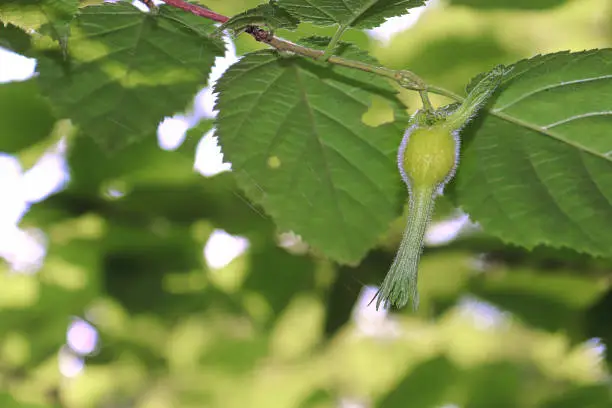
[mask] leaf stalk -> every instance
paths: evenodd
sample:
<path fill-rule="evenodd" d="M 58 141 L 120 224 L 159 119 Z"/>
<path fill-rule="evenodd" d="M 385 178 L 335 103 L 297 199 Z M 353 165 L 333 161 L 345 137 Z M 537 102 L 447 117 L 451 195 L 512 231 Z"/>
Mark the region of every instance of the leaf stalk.
<path fill-rule="evenodd" d="M 329 43 L 321 58 L 322 61 L 328 61 L 333 54 L 338 43 L 340 39 L 348 27 L 343 25 L 340 25 Z"/>

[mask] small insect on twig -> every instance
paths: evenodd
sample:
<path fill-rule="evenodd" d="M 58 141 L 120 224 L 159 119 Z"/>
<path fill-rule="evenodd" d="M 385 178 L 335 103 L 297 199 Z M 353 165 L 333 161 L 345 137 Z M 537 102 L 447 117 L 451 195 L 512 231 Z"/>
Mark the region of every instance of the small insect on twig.
<path fill-rule="evenodd" d="M 215 35 L 220 35 L 226 30 L 230 30 L 235 37 L 242 32 L 246 32 L 254 36 L 257 41 L 264 41 L 270 38 L 274 35 L 274 31 L 281 28 L 296 29 L 299 21 L 292 16 L 286 11 L 277 5 L 276 1 L 272 0 L 267 4 L 263 4 L 236 15 L 219 27 L 216 31 Z"/>
<path fill-rule="evenodd" d="M 156 12 L 158 11 L 158 7 L 154 4 L 153 0 L 139 0 L 152 12 Z"/>

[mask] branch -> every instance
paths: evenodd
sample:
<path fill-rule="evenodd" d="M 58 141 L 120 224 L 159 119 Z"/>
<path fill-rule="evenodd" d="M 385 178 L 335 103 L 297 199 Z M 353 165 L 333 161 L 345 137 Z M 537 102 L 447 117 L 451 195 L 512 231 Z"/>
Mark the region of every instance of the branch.
<path fill-rule="evenodd" d="M 264 30 L 257 26 L 250 26 L 245 29 L 245 32 L 251 35 L 256 41 L 265 43 L 278 50 L 296 54 L 311 58 L 315 60 L 326 60 L 328 63 L 360 70 L 368 72 L 394 80 L 401 86 L 405 88 L 423 93 L 429 92 L 442 95 L 458 101 L 464 100 L 459 96 L 451 93 L 441 88 L 428 86 L 424 80 L 412 72 L 405 70 L 393 70 L 388 68 L 365 63 L 360 61 L 347 59 L 332 55 L 327 56 L 331 50 L 325 51 L 318 50 L 302 46 L 274 36 L 271 32 Z M 203 7 L 180 0 L 162 0 L 168 5 L 182 9 L 195 15 L 203 17 L 217 22 L 224 23 L 228 21 L 228 17 L 214 12 Z"/>

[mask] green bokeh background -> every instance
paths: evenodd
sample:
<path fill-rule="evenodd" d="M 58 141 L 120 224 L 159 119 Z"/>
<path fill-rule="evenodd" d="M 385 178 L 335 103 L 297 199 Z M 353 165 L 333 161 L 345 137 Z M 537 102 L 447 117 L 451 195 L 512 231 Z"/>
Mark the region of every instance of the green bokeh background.
<path fill-rule="evenodd" d="M 400 219 L 359 266 L 339 266 L 307 251 L 304 243 L 279 247 L 279 232 L 264 214 L 248 205 L 234 184 L 230 172 L 206 179 L 192 171 L 196 143 L 211 124 L 205 121 L 190 131 L 187 141 L 176 153 L 159 150 L 155 137 L 108 158 L 91 140 L 73 134 L 69 138 L 70 183 L 65 190 L 32 207 L 20 226 L 44 232 L 49 247 L 43 267 L 33 275 L 11 273 L 9 265 L 0 263 L 0 407 L 283 408 L 379 407 L 384 408 L 530 408 L 611 408 L 608 356 L 592 346 L 594 336 L 612 347 L 612 261 L 542 248 L 530 252 L 507 246 L 481 232 L 468 233 L 445 245 L 425 248 L 420 275 L 421 308 L 416 314 L 406 310 L 383 319 L 355 305 L 363 285 L 379 283 L 391 262 L 404 223 Z M 547 52 L 612 47 L 612 3 L 608 0 L 536 1 L 549 8 L 510 9 L 514 2 L 497 0 L 498 8 L 477 9 L 478 1 L 437 1 L 430 5 L 415 25 L 394 35 L 387 44 L 373 40 L 361 31 L 348 32 L 345 38 L 368 50 L 386 66 L 412 70 L 430 82 L 460 93 L 471 77 L 496 65 Z M 0 135 L 5 151 L 15 153 L 25 167 L 31 166 L 52 143 L 71 129 L 59 121 L 52 131 L 24 141 L 19 134 L 35 115 L 37 129 L 49 128 L 49 110 L 25 83 L 0 85 L 0 120 L 11 130 Z M 64 378 L 58 369 L 68 327 L 75 317 L 87 317 L 100 333 L 98 350 L 85 359 L 86 367 L 76 378 Z M 215 228 L 249 238 L 250 249 L 222 269 L 208 268 L 201 251 L 204 245 Z M 207 7 L 230 16 L 262 2 L 241 0 L 205 0 Z M 334 28 L 315 28 L 304 23 L 297 33 L 278 32 L 289 40 L 312 34 L 331 35 Z M 236 39 L 239 54 L 263 47 L 244 34 Z M 388 108 L 376 102 L 364 121 L 385 120 Z M 442 199 L 434 220 L 443 220 L 455 214 L 451 205 Z M 410 107 L 418 106 L 415 95 L 403 91 L 402 100 Z M 108 196 L 112 188 L 128 193 L 118 200 Z M 23 15 L 24 24 L 36 25 L 35 17 Z"/>

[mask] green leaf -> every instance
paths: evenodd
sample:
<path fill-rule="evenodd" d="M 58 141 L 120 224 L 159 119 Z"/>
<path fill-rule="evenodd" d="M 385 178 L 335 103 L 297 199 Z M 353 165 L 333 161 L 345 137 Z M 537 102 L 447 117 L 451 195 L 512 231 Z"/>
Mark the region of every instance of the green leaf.
<path fill-rule="evenodd" d="M 48 17 L 44 13 L 41 0 L 8 0 L 0 3 L 0 21 L 13 24 L 21 28 L 28 29 L 38 28 L 49 21 Z"/>
<path fill-rule="evenodd" d="M 388 100 L 395 100 L 387 82 L 367 73 L 338 67 L 330 67 L 298 57 L 280 58 L 273 51 L 262 51 L 248 55 L 228 70 L 216 86 L 219 97 L 216 108 L 220 111 L 217 121 L 217 130 L 224 153 L 233 166 L 238 183 L 250 198 L 262 206 L 272 217 L 281 230 L 291 230 L 300 235 L 310 244 L 331 258 L 343 262 L 357 261 L 372 247 L 400 210 L 398 200 L 401 189 L 395 163 L 396 150 L 405 125 L 386 124 L 375 128 L 364 125 L 361 119 L 373 94 L 384 96 Z M 343 45 L 340 55 L 350 58 L 363 59 L 365 54 Z"/>
<path fill-rule="evenodd" d="M 612 403 L 612 398 L 609 387 L 608 385 L 587 385 L 589 386 L 576 387 L 565 392 L 560 396 L 550 400 L 545 403 L 541 408 L 572 408 L 576 407 L 589 408 L 601 408 L 610 407 Z"/>
<path fill-rule="evenodd" d="M 109 225 L 103 244 L 105 251 L 103 259 L 104 280 L 103 284 L 108 294 L 119 300 L 124 307 L 133 313 L 155 312 L 161 315 L 177 317 L 182 315 L 176 308 L 190 307 L 190 294 L 169 292 L 164 285 L 164 277 L 168 274 L 186 274 L 202 268 L 202 247 L 193 237 L 186 226 L 175 223 L 154 226 L 150 223 L 144 223 L 135 217 L 131 219 L 121 219 L 117 217 Z M 212 299 L 199 295 L 197 301 L 202 307 L 209 304 Z M 155 228 L 163 230 L 162 234 Z M 181 298 L 188 301 L 182 303 Z"/>
<path fill-rule="evenodd" d="M 300 20 L 324 26 L 338 24 L 345 27 L 366 28 L 373 28 L 383 23 L 386 18 L 405 14 L 406 10 L 424 5 L 424 0 L 279 0 L 278 4 L 284 8 Z"/>
<path fill-rule="evenodd" d="M 460 373 L 458 369 L 445 357 L 436 357 L 419 365 L 413 370 L 388 394 L 377 403 L 375 407 L 386 408 L 403 408 L 408 406 L 416 408 L 434 408 L 442 406 L 445 401 L 446 395 Z"/>
<path fill-rule="evenodd" d="M 0 20 L 13 23 L 24 28 L 37 28 L 44 26 L 41 32 L 50 36 L 61 44 L 64 49 L 69 33 L 69 26 L 71 21 L 78 11 L 79 0 L 9 0 L 0 6 Z"/>
<path fill-rule="evenodd" d="M 510 312 L 531 326 L 554 332 L 562 331 L 570 334 L 575 338 L 583 340 L 582 332 L 580 328 L 580 320 L 585 310 L 595 302 L 605 289 L 604 285 L 599 284 L 591 278 L 569 275 L 565 270 L 554 270 L 554 273 L 544 274 L 527 269 L 517 269 L 505 270 L 494 270 L 497 279 L 483 279 L 477 276 L 470 284 L 470 292 L 487 301 L 495 304 L 499 307 Z"/>
<path fill-rule="evenodd" d="M 295 295 L 315 288 L 315 281 L 314 264 L 310 258 L 297 256 L 288 253 L 274 243 L 250 254 L 250 273 L 244 282 L 243 289 L 257 293 L 262 296 L 269 305 L 273 314 L 272 318 L 278 317 L 289 304 Z"/>
<path fill-rule="evenodd" d="M 541 9 L 557 7 L 568 2 L 565 0 L 450 0 L 450 4 L 483 9 Z"/>
<path fill-rule="evenodd" d="M 327 297 L 325 301 L 326 310 L 325 333 L 326 338 L 331 339 L 350 319 L 361 291 L 365 285 L 372 285 L 379 284 L 394 258 L 387 256 L 381 256 L 380 250 L 372 250 L 356 267 L 346 266 L 340 266 L 336 271 L 336 276 L 328 291 Z"/>
<path fill-rule="evenodd" d="M 193 171 L 193 159 L 196 146 L 191 150 L 192 156 L 188 157 L 187 149 L 184 154 L 161 150 L 156 139 L 152 137 L 137 143 L 132 144 L 108 157 L 96 142 L 85 135 L 79 134 L 69 147 L 68 162 L 71 172 L 70 190 L 81 195 L 99 196 L 103 190 L 129 190 L 137 185 L 177 186 L 189 183 L 199 178 Z"/>
<path fill-rule="evenodd" d="M 55 58 L 40 58 L 38 69 L 40 73 L 39 81 L 44 93 L 50 98 L 60 115 L 70 118 L 86 133 L 107 149 L 117 149 L 131 142 L 153 136 L 160 120 L 186 107 L 200 86 L 204 84 L 216 57 L 223 54 L 222 44 L 207 37 L 214 29 L 214 25 L 209 21 L 169 7 L 161 7 L 158 14 L 143 13 L 131 5 L 121 4 L 85 7 L 71 25 L 72 34 L 68 42 L 71 59 L 66 65 L 59 56 Z"/>
<path fill-rule="evenodd" d="M 55 120 L 51 112 L 51 107 L 39 94 L 38 89 L 33 79 L 28 81 L 0 84 L 0 152 L 15 153 L 36 143 L 49 135 L 53 127 Z"/>
<path fill-rule="evenodd" d="M 26 54 L 30 48 L 31 44 L 30 36 L 20 28 L 14 25 L 9 23 L 5 25 L 0 22 L 0 47 L 2 47 L 22 55 Z"/>
<path fill-rule="evenodd" d="M 530 380 L 523 371 L 521 367 L 509 361 L 499 361 L 477 366 L 470 370 L 464 374 L 465 387 L 469 395 L 468 401 L 464 406 L 467 408 L 488 408 L 492 407 L 507 408 L 516 408 L 521 407 L 520 401 L 524 398 L 525 392 L 523 391 L 524 383 Z"/>
<path fill-rule="evenodd" d="M 586 336 L 600 339 L 602 344 L 607 346 L 604 349 L 605 356 L 608 367 L 612 367 L 612 351 L 609 346 L 612 342 L 612 326 L 610 325 L 609 314 L 612 307 L 612 289 L 601 296 L 601 298 L 590 308 L 586 311 L 584 319 L 584 325 L 586 329 Z"/>
<path fill-rule="evenodd" d="M 192 161 L 194 161 L 196 158 L 197 147 L 205 135 L 214 125 L 214 120 L 210 119 L 202 119 L 198 124 L 191 128 L 186 132 L 185 138 L 183 142 L 176 150 L 176 151 Z"/>
<path fill-rule="evenodd" d="M 50 22 L 42 27 L 41 28 L 41 33 L 51 36 L 54 40 L 58 41 L 62 49 L 66 54 L 67 50 L 67 43 L 70 32 L 70 23 L 78 11 L 79 4 L 78 0 L 46 0 L 44 6 L 41 6 L 46 14 L 48 15 Z"/>
<path fill-rule="evenodd" d="M 488 232 L 507 242 L 530 248 L 543 244 L 555 247 L 567 247 L 593 255 L 612 256 L 612 234 L 603 226 L 612 225 L 612 114 L 610 102 L 612 94 L 612 50 L 604 49 L 579 53 L 565 52 L 540 56 L 519 62 L 501 86 L 493 105 L 463 132 L 463 149 L 454 191 L 457 202 Z"/>
<path fill-rule="evenodd" d="M 218 28 L 218 33 L 229 28 L 236 33 L 242 31 L 247 27 L 251 25 L 265 26 L 272 30 L 283 28 L 293 30 L 297 28 L 299 21 L 286 11 L 278 6 L 274 2 L 270 2 L 245 11 L 232 17 Z"/>

